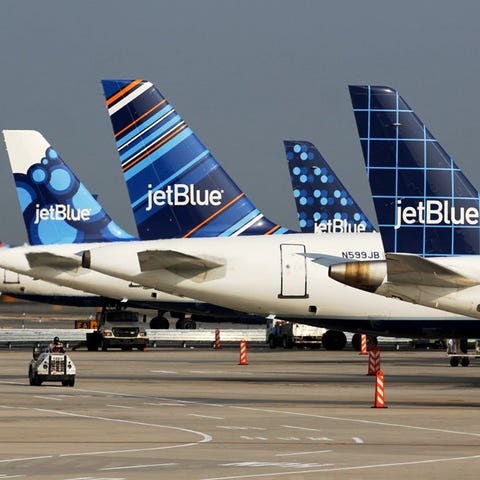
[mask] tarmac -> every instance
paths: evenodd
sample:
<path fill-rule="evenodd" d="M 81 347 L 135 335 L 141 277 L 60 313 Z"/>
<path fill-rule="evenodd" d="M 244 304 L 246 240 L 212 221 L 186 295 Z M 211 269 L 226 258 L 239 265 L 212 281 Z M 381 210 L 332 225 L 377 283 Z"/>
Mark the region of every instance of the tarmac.
<path fill-rule="evenodd" d="M 480 361 L 472 361 L 469 367 L 451 368 L 444 352 L 437 350 L 381 350 L 381 368 L 384 374 L 385 408 L 373 408 L 376 377 L 368 374 L 368 357 L 351 350 L 336 352 L 321 350 L 273 350 L 258 346 L 247 350 L 247 364 L 239 365 L 239 348 L 159 348 L 146 351 L 68 352 L 78 368 L 75 387 L 62 387 L 60 383 L 45 383 L 41 386 L 30 386 L 27 377 L 30 349 L 0 350 L 0 478 L 73 479 L 174 479 L 205 480 L 255 479 L 444 479 L 448 478 L 477 479 L 480 466 Z"/>

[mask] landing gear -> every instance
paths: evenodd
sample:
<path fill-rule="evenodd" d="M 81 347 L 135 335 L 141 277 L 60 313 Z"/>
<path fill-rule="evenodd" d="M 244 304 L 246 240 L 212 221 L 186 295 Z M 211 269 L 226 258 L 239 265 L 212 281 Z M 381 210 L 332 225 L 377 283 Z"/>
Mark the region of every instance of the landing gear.
<path fill-rule="evenodd" d="M 176 329 L 196 329 L 196 323 L 193 319 L 189 318 L 181 318 L 177 320 L 176 325 Z"/>
<path fill-rule="evenodd" d="M 333 330 L 329 330 L 323 334 L 322 341 L 323 346 L 326 350 L 330 350 L 335 351 L 342 350 L 346 345 L 347 341 L 346 336 L 342 331 Z"/>
<path fill-rule="evenodd" d="M 450 367 L 457 367 L 459 364 L 463 367 L 467 367 L 470 363 L 470 359 L 468 355 L 468 339 L 449 339 L 447 343 L 447 352 L 450 356 Z"/>
<path fill-rule="evenodd" d="M 169 323 L 167 318 L 160 314 L 150 320 L 150 329 L 168 329 L 169 327 Z"/>

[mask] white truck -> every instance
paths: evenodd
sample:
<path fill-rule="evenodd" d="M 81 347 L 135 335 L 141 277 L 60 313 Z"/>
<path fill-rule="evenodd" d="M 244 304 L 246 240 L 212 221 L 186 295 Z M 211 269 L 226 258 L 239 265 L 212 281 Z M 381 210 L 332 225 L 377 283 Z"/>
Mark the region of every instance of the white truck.
<path fill-rule="evenodd" d="M 317 349 L 321 347 L 323 334 L 326 332 L 326 329 L 303 324 L 296 323 L 279 319 L 267 319 L 266 342 L 273 349 L 280 345 L 286 349 L 297 347 L 308 347 L 313 349 Z"/>
<path fill-rule="evenodd" d="M 134 311 L 113 309 L 112 311 L 107 309 L 97 313 L 97 330 L 91 333 L 87 333 L 87 349 L 90 351 L 95 351 L 99 349 L 105 351 L 111 348 L 119 348 L 123 350 L 129 350 L 136 349 L 145 351 L 148 345 L 149 339 L 147 335 L 145 321 L 142 321 L 138 312 Z"/>

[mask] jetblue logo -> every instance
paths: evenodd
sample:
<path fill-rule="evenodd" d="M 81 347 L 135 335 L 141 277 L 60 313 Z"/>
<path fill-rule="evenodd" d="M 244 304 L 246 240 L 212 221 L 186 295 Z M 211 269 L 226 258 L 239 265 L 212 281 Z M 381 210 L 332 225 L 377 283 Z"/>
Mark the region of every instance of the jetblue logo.
<path fill-rule="evenodd" d="M 450 206 L 448 200 L 438 201 L 440 200 L 427 200 L 425 202 L 419 202 L 416 207 L 412 206 L 402 207 L 402 200 L 397 201 L 396 223 L 394 228 L 398 229 L 403 225 L 411 225 L 417 223 L 423 225 L 469 225 L 473 226 L 479 224 L 480 213 L 478 208 L 472 207 L 457 207 Z"/>
<path fill-rule="evenodd" d="M 69 205 L 58 204 L 52 205 L 47 208 L 40 208 L 40 204 L 36 204 L 35 211 L 35 217 L 34 224 L 38 224 L 42 221 L 46 220 L 61 221 L 89 221 L 91 214 L 90 209 L 82 209 L 74 208 Z"/>
<path fill-rule="evenodd" d="M 314 228 L 314 233 L 357 233 L 366 231 L 366 225 L 361 223 L 357 224 L 350 224 L 344 219 L 330 219 L 325 222 L 321 223 L 315 223 Z"/>
<path fill-rule="evenodd" d="M 180 184 L 170 185 L 164 190 L 152 190 L 152 186 L 150 183 L 148 186 L 146 211 L 150 211 L 155 206 L 162 206 L 166 205 L 175 206 L 219 206 L 222 202 L 224 190 L 197 190 L 193 184 Z"/>

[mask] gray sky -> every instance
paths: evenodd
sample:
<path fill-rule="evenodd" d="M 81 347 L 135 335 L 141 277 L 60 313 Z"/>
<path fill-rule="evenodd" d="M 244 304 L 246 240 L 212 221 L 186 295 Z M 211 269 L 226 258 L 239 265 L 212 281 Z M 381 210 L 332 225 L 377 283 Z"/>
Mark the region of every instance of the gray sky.
<path fill-rule="evenodd" d="M 348 84 L 382 84 L 397 88 L 476 186 L 480 186 L 477 137 L 480 127 L 478 88 L 480 81 L 480 2 L 473 0 L 454 1 L 309 0 L 137 0 L 133 1 L 117 0 L 0 0 L 0 129 L 36 129 L 43 133 L 91 191 L 99 194 L 101 203 L 117 222 L 134 234 L 134 225 L 103 100 L 100 78 L 145 78 L 155 83 L 243 190 L 269 218 L 290 227 L 298 226 L 282 145 L 282 139 L 304 139 L 314 142 L 364 209 L 375 221 L 347 88 Z M 14 244 L 27 241 L 3 145 L 0 149 L 1 240 Z"/>

